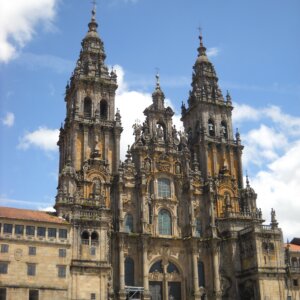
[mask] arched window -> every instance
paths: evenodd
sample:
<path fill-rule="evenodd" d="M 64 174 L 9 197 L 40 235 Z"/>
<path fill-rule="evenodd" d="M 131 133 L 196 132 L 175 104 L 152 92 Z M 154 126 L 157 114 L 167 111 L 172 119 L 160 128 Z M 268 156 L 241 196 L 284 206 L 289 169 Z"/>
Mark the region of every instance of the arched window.
<path fill-rule="evenodd" d="M 156 261 L 151 267 L 149 271 L 149 273 L 160 272 L 158 273 L 163 273 L 162 261 L 160 260 L 161 261 Z"/>
<path fill-rule="evenodd" d="M 292 267 L 294 267 L 294 268 L 298 267 L 298 262 L 296 257 L 292 257 L 291 262 Z"/>
<path fill-rule="evenodd" d="M 92 112 L 92 103 L 90 98 L 88 97 L 87 96 L 84 100 L 84 117 L 87 118 L 91 118 Z"/>
<path fill-rule="evenodd" d="M 195 226 L 196 224 L 196 236 L 199 237 L 202 235 L 201 220 L 200 218 L 196 218 L 196 219 L 195 223 L 196 222 Z"/>
<path fill-rule="evenodd" d="M 149 224 L 152 224 L 152 216 L 153 218 L 152 211 L 152 206 L 150 202 L 148 202 L 148 210 Z"/>
<path fill-rule="evenodd" d="M 92 231 L 91 237 L 91 241 L 92 245 L 97 245 L 99 241 L 99 236 L 97 232 L 95 230 L 93 233 Z"/>
<path fill-rule="evenodd" d="M 163 123 L 158 122 L 156 126 L 156 136 L 159 142 L 160 141 L 164 141 L 166 139 L 166 135 L 165 124 Z"/>
<path fill-rule="evenodd" d="M 101 100 L 100 105 L 100 119 L 105 120 L 107 120 L 108 114 L 108 105 L 106 101 L 107 100 Z"/>
<path fill-rule="evenodd" d="M 268 251 L 268 244 L 266 242 L 262 242 L 262 247 L 263 251 Z"/>
<path fill-rule="evenodd" d="M 132 258 L 128 257 L 126 257 L 125 262 L 125 285 L 128 286 L 134 286 L 134 262 Z"/>
<path fill-rule="evenodd" d="M 166 178 L 159 178 L 158 181 L 158 197 L 160 197 L 165 198 L 165 197 L 169 198 L 171 197 L 171 193 L 170 180 Z"/>
<path fill-rule="evenodd" d="M 89 233 L 87 231 L 83 231 L 81 234 L 81 243 L 84 244 L 88 245 L 89 243 Z"/>
<path fill-rule="evenodd" d="M 228 134 L 227 125 L 226 121 L 222 121 L 221 123 L 221 127 L 222 133 L 225 139 L 229 138 L 228 137 Z"/>
<path fill-rule="evenodd" d="M 205 287 L 205 278 L 204 263 L 202 261 L 198 261 L 198 281 L 199 287 Z"/>
<path fill-rule="evenodd" d="M 129 233 L 132 232 L 133 232 L 133 218 L 131 214 L 126 214 L 125 219 L 125 232 Z"/>
<path fill-rule="evenodd" d="M 170 273 L 178 273 L 179 275 L 179 271 L 177 267 L 173 263 L 169 262 L 167 268 L 167 272 Z"/>
<path fill-rule="evenodd" d="M 214 123 L 212 119 L 209 119 L 208 124 L 208 132 L 210 136 L 215 136 L 215 128 Z"/>
<path fill-rule="evenodd" d="M 171 216 L 168 210 L 164 209 L 161 209 L 158 216 L 158 227 L 159 234 L 164 235 L 171 235 L 172 231 L 171 226 L 172 228 L 171 217 Z"/>
<path fill-rule="evenodd" d="M 150 180 L 148 187 L 149 196 L 151 197 L 154 193 L 154 187 L 153 180 Z"/>

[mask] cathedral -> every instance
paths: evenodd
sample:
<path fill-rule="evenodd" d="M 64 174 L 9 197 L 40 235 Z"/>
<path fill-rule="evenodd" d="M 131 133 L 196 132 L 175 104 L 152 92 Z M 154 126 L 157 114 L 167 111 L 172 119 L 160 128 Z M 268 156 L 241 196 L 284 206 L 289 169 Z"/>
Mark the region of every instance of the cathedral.
<path fill-rule="evenodd" d="M 264 224 L 263 214 L 256 204 L 257 196 L 247 177 L 245 184 L 242 165 L 242 145 L 239 132 L 234 132 L 232 125 L 232 101 L 229 93 L 223 96 L 213 64 L 209 61 L 201 35 L 197 56 L 192 73 L 192 82 L 187 102 L 181 105 L 181 118 L 185 131 L 178 131 L 172 121 L 174 111 L 165 105 L 165 96 L 157 74 L 151 105 L 144 110 L 144 121 L 133 125 L 135 141 L 128 149 L 125 161 L 120 161 L 120 141 L 122 134 L 122 118 L 115 106 L 115 95 L 118 87 L 116 72 L 106 66 L 103 42 L 98 34 L 96 17 L 93 9 L 87 35 L 82 39 L 80 54 L 65 92 L 66 116 L 59 135 L 59 166 L 58 185 L 54 213 L 4 207 L 0 207 L 0 300 L 124 300 L 129 299 L 162 300 L 280 300 L 300 300 L 300 239 L 295 239 L 290 243 L 284 245 L 282 231 L 278 226 L 275 211 L 271 209 L 271 224 Z"/>

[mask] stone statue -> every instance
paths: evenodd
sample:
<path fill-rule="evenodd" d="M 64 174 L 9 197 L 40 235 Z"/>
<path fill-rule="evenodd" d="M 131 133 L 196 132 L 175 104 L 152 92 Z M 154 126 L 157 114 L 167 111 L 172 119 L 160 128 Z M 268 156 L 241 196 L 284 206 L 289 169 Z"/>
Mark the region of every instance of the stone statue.
<path fill-rule="evenodd" d="M 159 123 L 157 127 L 157 132 L 156 132 L 158 140 L 158 141 L 162 141 L 164 138 L 164 132 L 163 128 Z"/>

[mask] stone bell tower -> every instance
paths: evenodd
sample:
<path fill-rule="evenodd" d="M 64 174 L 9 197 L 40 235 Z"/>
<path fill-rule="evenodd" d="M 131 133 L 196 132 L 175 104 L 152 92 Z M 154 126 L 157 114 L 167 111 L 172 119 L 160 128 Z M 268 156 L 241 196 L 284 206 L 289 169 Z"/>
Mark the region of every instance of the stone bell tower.
<path fill-rule="evenodd" d="M 60 153 L 59 164 L 59 181 L 55 207 L 59 216 L 63 217 L 73 224 L 73 255 L 71 265 L 71 275 L 80 289 L 71 288 L 71 299 L 90 299 L 94 293 L 97 299 L 109 299 L 111 274 L 110 244 L 111 224 L 112 220 L 111 193 L 113 178 L 119 168 L 120 150 L 120 135 L 122 131 L 119 112 L 115 112 L 115 92 L 117 88 L 117 77 L 114 71 L 109 72 L 104 62 L 106 57 L 102 41 L 99 36 L 97 30 L 98 25 L 95 18 L 95 9 L 93 9 L 91 21 L 88 25 L 88 32 L 82 41 L 80 55 L 70 81 L 67 85 L 65 97 L 66 107 L 66 116 L 64 124 L 61 128 L 58 144 Z"/>
<path fill-rule="evenodd" d="M 202 37 L 200 35 L 200 45 L 198 49 L 198 56 L 193 68 L 192 84 L 192 89 L 189 94 L 188 107 L 182 104 L 182 119 L 186 131 L 188 135 L 189 146 L 192 153 L 196 155 L 200 164 L 200 169 L 205 180 L 218 179 L 220 196 L 222 201 L 218 201 L 216 209 L 216 213 L 217 217 L 224 215 L 226 209 L 232 212 L 239 212 L 238 195 L 238 189 L 243 187 L 243 180 L 241 156 L 243 147 L 241 144 L 239 133 L 233 134 L 232 121 L 232 112 L 233 106 L 228 91 L 225 100 L 218 85 L 218 79 L 213 65 L 209 60 L 206 54 L 206 49 L 203 44 Z"/>

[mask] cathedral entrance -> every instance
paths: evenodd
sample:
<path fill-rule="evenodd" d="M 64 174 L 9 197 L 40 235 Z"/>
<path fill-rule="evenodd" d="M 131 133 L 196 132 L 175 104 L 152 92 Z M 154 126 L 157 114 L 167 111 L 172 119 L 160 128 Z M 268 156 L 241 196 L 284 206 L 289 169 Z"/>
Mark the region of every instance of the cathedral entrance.
<path fill-rule="evenodd" d="M 149 287 L 151 296 L 151 300 L 162 300 L 162 282 L 149 281 Z"/>
<path fill-rule="evenodd" d="M 169 261 L 159 260 L 152 265 L 149 271 L 149 285 L 151 300 L 180 300 L 184 299 L 182 296 L 182 277 L 176 265 Z"/>

